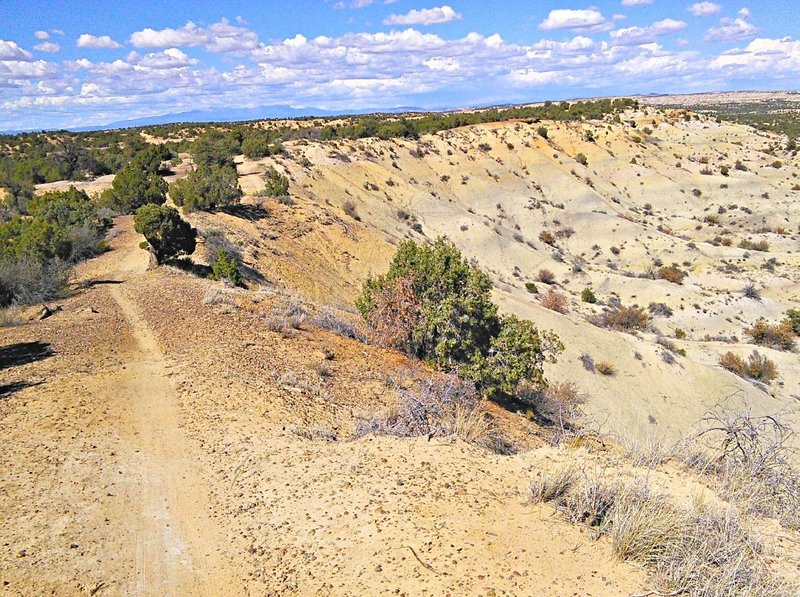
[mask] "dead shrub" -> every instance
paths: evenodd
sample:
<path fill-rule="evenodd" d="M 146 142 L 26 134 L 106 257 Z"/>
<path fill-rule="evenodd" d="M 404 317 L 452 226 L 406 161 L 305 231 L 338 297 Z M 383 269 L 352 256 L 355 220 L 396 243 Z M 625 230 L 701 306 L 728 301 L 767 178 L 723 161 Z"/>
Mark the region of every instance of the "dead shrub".
<path fill-rule="evenodd" d="M 368 321 L 371 339 L 378 345 L 394 348 L 409 354 L 415 354 L 421 341 L 417 336 L 417 332 L 421 327 L 423 316 L 422 308 L 414 290 L 413 279 L 409 276 L 394 279 L 393 286 L 388 287 L 377 296 L 375 308 L 370 315 Z"/>
<path fill-rule="evenodd" d="M 746 512 L 777 519 L 782 526 L 795 530 L 800 529 L 800 471 L 797 467 L 797 449 L 795 445 L 795 432 L 783 421 L 782 414 L 755 416 L 744 399 L 738 407 L 716 406 L 702 418 L 703 429 L 692 439 L 695 450 L 704 456 L 687 463 L 702 472 L 711 475 L 718 481 L 721 497 L 743 506 Z"/>
<path fill-rule="evenodd" d="M 641 330 L 646 329 L 649 324 L 649 315 L 645 310 L 637 305 L 629 306 L 624 306 L 621 305 L 604 310 L 599 316 L 593 317 L 590 321 L 600 327 L 624 331 Z"/>
<path fill-rule="evenodd" d="M 683 280 L 687 275 L 687 273 L 674 264 L 669 266 L 665 266 L 659 269 L 657 273 L 657 277 L 672 283 L 681 284 Z"/>
<path fill-rule="evenodd" d="M 786 320 L 776 324 L 770 324 L 763 320 L 759 320 L 750 328 L 746 329 L 744 333 L 750 338 L 753 343 L 767 347 L 780 350 L 791 351 L 795 346 L 795 334 L 790 321 Z"/>
<path fill-rule="evenodd" d="M 768 385 L 778 377 L 778 372 L 777 365 L 770 359 L 754 350 L 747 361 L 731 352 L 727 352 L 720 357 L 719 362 L 720 366 L 732 372 L 740 377 L 760 382 Z"/>
<path fill-rule="evenodd" d="M 568 313 L 568 303 L 566 295 L 555 290 L 554 288 L 550 288 L 547 293 L 542 295 L 540 301 L 541 305 L 546 308 L 562 314 Z"/>
<path fill-rule="evenodd" d="M 552 271 L 548 269 L 543 268 L 539 270 L 537 278 L 540 282 L 547 284 L 553 284 L 555 281 L 555 275 Z"/>
<path fill-rule="evenodd" d="M 419 381 L 413 389 L 398 388 L 399 404 L 386 414 L 373 416 L 357 427 L 356 434 L 360 436 L 372 433 L 402 437 L 432 437 L 458 438 L 469 443 L 483 447 L 497 453 L 508 454 L 516 452 L 515 447 L 489 413 L 484 399 L 480 397 L 473 384 L 451 375 L 435 379 L 430 378 Z"/>
<path fill-rule="evenodd" d="M 588 401 L 588 396 L 580 391 L 575 383 L 569 382 L 552 382 L 544 389 L 529 389 L 521 393 L 520 398 L 523 402 L 531 404 L 539 421 L 543 424 L 552 428 L 555 432 L 552 438 L 552 442 L 557 445 L 579 432 L 578 423 L 583 415 L 582 406 Z"/>
<path fill-rule="evenodd" d="M 366 342 L 366 336 L 359 330 L 358 326 L 343 319 L 332 310 L 327 308 L 322 310 L 312 318 L 311 323 L 319 327 L 330 331 L 341 336 L 357 340 L 361 342 Z"/>
<path fill-rule="evenodd" d="M 613 376 L 616 374 L 617 370 L 615 365 L 609 362 L 605 361 L 598 361 L 595 365 L 595 370 L 602 375 L 607 376 Z"/>

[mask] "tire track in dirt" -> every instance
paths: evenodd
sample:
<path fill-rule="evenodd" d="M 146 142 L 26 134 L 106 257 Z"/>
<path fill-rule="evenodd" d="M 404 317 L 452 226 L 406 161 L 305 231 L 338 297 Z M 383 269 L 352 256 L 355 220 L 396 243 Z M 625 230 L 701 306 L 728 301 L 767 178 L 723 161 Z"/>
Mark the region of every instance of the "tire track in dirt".
<path fill-rule="evenodd" d="M 192 457 L 192 448 L 181 425 L 177 391 L 167 376 L 166 361 L 155 336 L 122 283 L 108 289 L 130 327 L 130 332 L 135 341 L 125 366 L 111 383 L 116 386 L 108 389 L 129 402 L 128 417 L 120 421 L 120 427 L 134 437 L 136 456 L 130 476 L 140 482 L 141 512 L 134 513 L 135 565 L 132 593 L 151 595 L 235 595 L 243 592 L 236 576 L 221 554 L 224 536 L 211 516 L 206 482 Z M 132 250 L 120 264 L 119 277 L 130 279 L 144 271 L 146 264 L 141 258 L 144 254 Z"/>

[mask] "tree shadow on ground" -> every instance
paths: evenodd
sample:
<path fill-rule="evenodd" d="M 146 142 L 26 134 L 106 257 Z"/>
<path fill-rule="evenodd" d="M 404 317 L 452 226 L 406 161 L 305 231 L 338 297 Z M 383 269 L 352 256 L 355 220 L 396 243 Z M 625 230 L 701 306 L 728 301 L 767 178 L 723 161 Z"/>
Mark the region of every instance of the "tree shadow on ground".
<path fill-rule="evenodd" d="M 0 400 L 10 397 L 12 394 L 29 387 L 34 387 L 42 384 L 44 382 L 34 382 L 19 381 L 1 385 L 0 386 Z"/>
<path fill-rule="evenodd" d="M 0 370 L 7 368 L 31 363 L 45 359 L 53 355 L 53 351 L 49 343 L 35 341 L 12 344 L 0 347 Z"/>
<path fill-rule="evenodd" d="M 220 209 L 220 211 L 229 215 L 253 221 L 258 221 L 266 218 L 270 215 L 268 210 L 260 206 L 254 205 L 248 205 L 238 204 L 236 205 L 230 205 Z"/>

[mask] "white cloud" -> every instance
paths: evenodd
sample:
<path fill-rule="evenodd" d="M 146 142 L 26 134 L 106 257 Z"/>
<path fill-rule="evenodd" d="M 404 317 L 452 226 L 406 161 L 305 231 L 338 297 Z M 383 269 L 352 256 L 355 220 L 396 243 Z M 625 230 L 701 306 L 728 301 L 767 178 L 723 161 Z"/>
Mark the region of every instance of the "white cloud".
<path fill-rule="evenodd" d="M 7 61 L 31 61 L 33 58 L 32 54 L 28 51 L 20 47 L 16 42 L 10 41 L 5 41 L 0 38 L 0 60 Z"/>
<path fill-rule="evenodd" d="M 60 44 L 49 41 L 45 41 L 34 46 L 34 50 L 35 49 L 42 52 L 53 53 L 57 53 L 61 50 Z"/>
<path fill-rule="evenodd" d="M 460 20 L 463 16 L 448 5 L 421 10 L 412 9 L 407 13 L 402 15 L 394 14 L 389 15 L 383 22 L 386 25 L 428 25 L 446 23 L 455 20 Z"/>
<path fill-rule="evenodd" d="M 756 36 L 758 29 L 748 21 L 750 14 L 748 9 L 744 8 L 739 11 L 738 15 L 735 19 L 727 18 L 723 18 L 720 22 L 719 26 L 708 29 L 704 37 L 704 41 L 715 42 L 728 42 L 749 39 Z"/>
<path fill-rule="evenodd" d="M 744 76 L 762 73 L 786 74 L 795 77 L 800 74 L 800 41 L 787 37 L 780 39 L 759 38 L 750 42 L 745 48 L 729 50 L 710 62 L 710 68 L 724 70 Z"/>
<path fill-rule="evenodd" d="M 549 30 L 569 28 L 576 29 L 583 29 L 592 28 L 604 25 L 606 21 L 604 16 L 596 9 L 582 9 L 578 10 L 568 9 L 551 10 L 546 20 L 539 24 L 539 28 L 545 30 Z"/>
<path fill-rule="evenodd" d="M 199 64 L 199 60 L 191 58 L 178 48 L 170 48 L 161 52 L 148 54 L 141 58 L 133 52 L 128 57 L 128 62 L 135 63 L 138 68 L 159 69 L 168 69 L 183 68 Z"/>
<path fill-rule="evenodd" d="M 182 27 L 177 29 L 167 28 L 160 30 L 155 30 L 150 28 L 146 28 L 141 31 L 134 32 L 131 36 L 129 41 L 134 47 L 146 49 L 157 49 L 169 47 L 190 47 L 204 45 L 207 41 L 207 34 L 205 30 L 199 27 L 190 21 Z"/>
<path fill-rule="evenodd" d="M 715 15 L 721 12 L 722 8 L 720 5 L 713 2 L 705 1 L 692 4 L 689 8 L 689 11 L 695 16 L 702 17 Z"/>
<path fill-rule="evenodd" d="M 34 35 L 37 40 L 45 40 L 49 39 L 50 36 L 48 32 L 43 30 L 37 30 L 34 34 Z"/>
<path fill-rule="evenodd" d="M 148 28 L 133 33 L 129 41 L 135 47 L 143 49 L 158 49 L 174 47 L 193 47 L 202 46 L 208 51 L 218 53 L 242 53 L 254 50 L 258 47 L 258 35 L 245 27 L 238 27 L 230 24 L 225 18 L 207 28 L 200 27 L 191 22 L 177 29 L 167 28 L 160 30 Z"/>
<path fill-rule="evenodd" d="M 665 19 L 647 27 L 639 27 L 637 26 L 615 30 L 609 33 L 613 43 L 619 45 L 636 45 L 654 42 L 660 37 L 685 29 L 688 26 L 686 22 L 670 19 Z"/>
<path fill-rule="evenodd" d="M 629 7 L 634 6 L 647 5 L 652 4 L 653 0 L 622 0 L 621 3 L 623 6 L 627 6 Z"/>
<path fill-rule="evenodd" d="M 430 69 L 436 71 L 454 72 L 459 70 L 459 63 L 455 58 L 449 57 L 434 57 L 422 62 Z"/>
<path fill-rule="evenodd" d="M 107 35 L 99 36 L 95 36 L 91 34 L 85 33 L 80 35 L 77 41 L 76 47 L 96 49 L 116 49 L 121 47 L 121 44 L 120 44 Z"/>

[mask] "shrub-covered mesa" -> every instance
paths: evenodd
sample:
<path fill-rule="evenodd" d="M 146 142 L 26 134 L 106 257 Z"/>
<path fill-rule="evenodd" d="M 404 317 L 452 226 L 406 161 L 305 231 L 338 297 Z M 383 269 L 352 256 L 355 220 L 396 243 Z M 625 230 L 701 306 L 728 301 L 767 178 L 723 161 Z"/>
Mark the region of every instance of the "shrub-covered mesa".
<path fill-rule="evenodd" d="M 25 216 L 17 216 L 0 225 L 0 306 L 16 303 L 28 304 L 57 296 L 65 283 L 69 265 L 100 252 L 105 248 L 100 235 L 106 222 L 100 220 L 95 206 L 85 192 L 72 188 L 67 191 L 50 192 L 32 198 L 26 205 L 27 212 Z"/>
<path fill-rule="evenodd" d="M 490 298 L 492 284 L 488 276 L 477 267 L 468 263 L 454 245 L 444 238 L 439 238 L 433 245 L 419 244 L 411 240 L 401 243 L 387 274 L 366 281 L 356 306 L 370 327 L 376 341 L 426 361 L 440 369 L 472 380 L 484 394 L 514 393 L 522 380 L 544 387 L 546 383 L 542 366 L 546 360 L 553 360 L 564 347 L 555 334 L 538 330 L 532 323 L 513 316 L 501 316 Z"/>
<path fill-rule="evenodd" d="M 139 208 L 134 217 L 134 227 L 136 232 L 144 235 L 147 243 L 147 248 L 151 254 L 151 262 L 157 266 L 169 259 L 194 252 L 196 245 L 196 231 L 189 223 L 182 219 L 177 211 L 173 207 L 150 204 Z"/>

